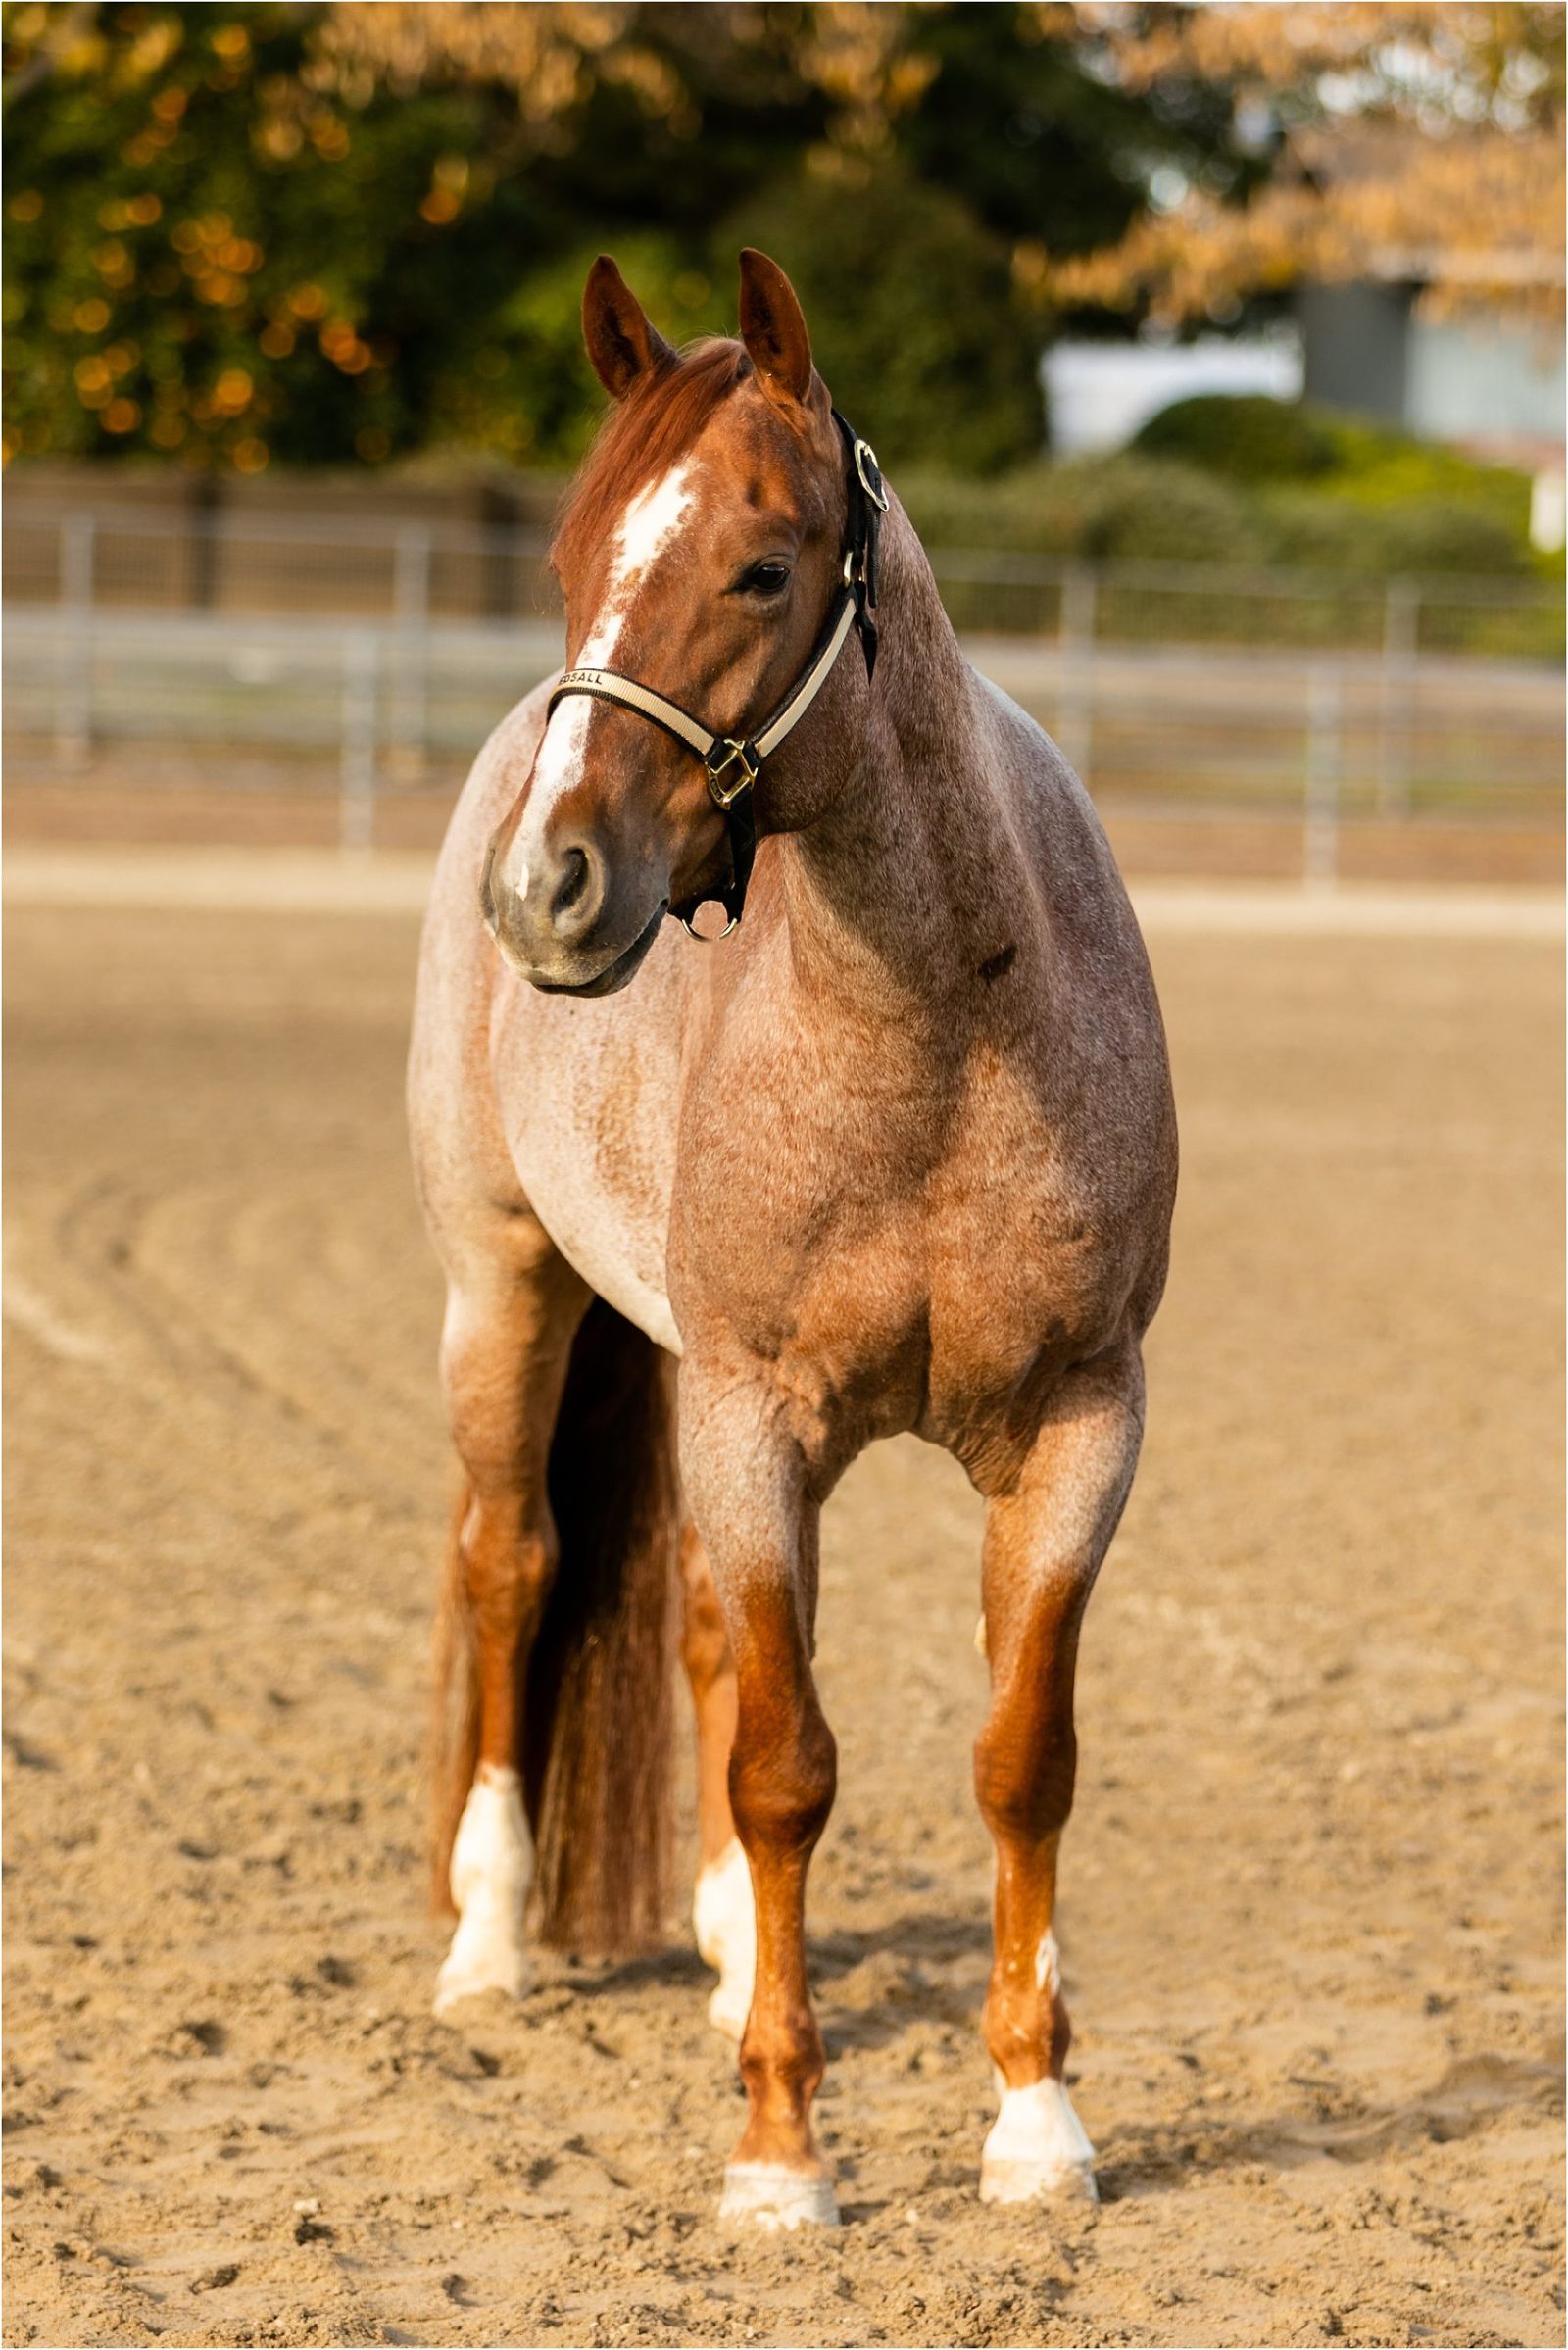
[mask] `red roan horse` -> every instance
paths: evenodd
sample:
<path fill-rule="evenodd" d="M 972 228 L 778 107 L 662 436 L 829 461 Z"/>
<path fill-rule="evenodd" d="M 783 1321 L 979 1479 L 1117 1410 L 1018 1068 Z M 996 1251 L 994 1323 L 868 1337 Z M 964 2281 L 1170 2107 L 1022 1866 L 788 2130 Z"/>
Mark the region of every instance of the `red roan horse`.
<path fill-rule="evenodd" d="M 420 1195 L 449 1285 L 440 1368 L 464 1478 L 440 1624 L 438 1885 L 460 1917 L 435 2004 L 525 1983 L 524 1905 L 547 1939 L 609 1952 L 648 1943 L 661 1927 L 677 1596 L 700 1742 L 699 1946 L 720 1973 L 711 2017 L 738 2037 L 750 2118 L 726 2172 L 721 2212 L 773 2227 L 837 2218 L 833 2184 L 809 2118 L 824 2064 L 804 1953 L 807 1867 L 835 1796 L 835 1747 L 811 1676 L 821 1505 L 869 1443 L 909 1429 L 956 1454 L 987 1503 L 981 1588 L 993 1696 L 974 1755 L 978 1802 L 996 1846 L 995 1957 L 983 2025 L 1001 2094 L 979 2179 L 988 2200 L 1094 2190 L 1091 2148 L 1062 2085 L 1069 2032 L 1053 1929 L 1057 1851 L 1074 1786 L 1073 1678 L 1080 1619 L 1132 1481 L 1145 1410 L 1140 1346 L 1165 1280 L 1177 1150 L 1161 1020 L 1138 928 L 1087 795 L 1042 730 L 964 661 L 914 532 L 814 372 L 805 318 L 783 271 L 751 251 L 741 256 L 741 336 L 676 354 L 604 258 L 584 294 L 586 346 L 615 408 L 569 499 L 555 541 L 572 668 L 516 707 L 481 752 L 445 840 L 423 941 L 409 1095 Z M 692 944 L 679 921 L 711 897 L 732 916 L 725 944 Z"/>

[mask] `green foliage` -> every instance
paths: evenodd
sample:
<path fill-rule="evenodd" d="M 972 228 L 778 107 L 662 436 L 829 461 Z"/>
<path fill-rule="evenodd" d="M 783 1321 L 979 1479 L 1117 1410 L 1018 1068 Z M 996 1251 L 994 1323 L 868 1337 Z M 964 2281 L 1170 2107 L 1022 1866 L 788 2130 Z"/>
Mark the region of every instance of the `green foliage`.
<path fill-rule="evenodd" d="M 1335 460 L 1325 486 L 1365 508 L 1393 507 L 1413 502 L 1437 502 L 1482 511 L 1522 544 L 1528 533 L 1531 483 L 1529 475 L 1513 468 L 1478 463 L 1458 451 L 1414 438 L 1370 421 L 1336 417 L 1328 420 Z"/>
<path fill-rule="evenodd" d="M 322 49 L 335 16 L 320 0 L 122 0 L 121 5 L 7 8 L 6 452 L 148 458 L 215 468 L 378 463 L 444 446 L 530 465 L 572 461 L 601 403 L 578 347 L 575 310 L 586 259 L 614 249 L 666 332 L 731 324 L 737 235 L 766 242 L 804 288 L 829 381 L 891 454 L 986 471 L 1039 447 L 1038 318 L 1029 295 L 1051 251 L 1075 252 L 1118 233 L 1142 207 L 1146 171 L 1158 158 L 1234 177 L 1228 99 L 1209 89 L 1151 101 L 1111 89 L 1095 70 L 1094 39 L 1019 1 L 890 10 L 878 27 L 890 91 L 865 136 L 824 58 L 843 29 L 818 7 L 633 8 L 612 52 L 592 51 L 544 121 L 510 83 L 439 58 L 401 79 L 334 66 Z"/>
<path fill-rule="evenodd" d="M 1369 574 L 1526 576 L 1534 567 L 1522 532 L 1479 502 L 1430 496 L 1378 505 L 1323 490 L 1269 484 L 1254 488 L 1135 452 L 1025 467 L 986 482 L 964 481 L 945 473 L 896 472 L 896 487 L 924 540 L 934 548 L 987 550 L 1106 563 L 1172 562 L 1230 565 L 1266 564 Z"/>
<path fill-rule="evenodd" d="M 1258 502 L 1270 562 L 1362 573 L 1430 575 L 1440 573 L 1523 575 L 1530 569 L 1524 537 L 1480 505 L 1437 498 L 1413 498 L 1400 503 L 1365 504 L 1348 496 L 1281 489 Z"/>
<path fill-rule="evenodd" d="M 1006 252 L 954 200 L 889 170 L 863 187 L 804 175 L 770 189 L 732 215 L 714 242 L 713 271 L 734 270 L 734 254 L 744 243 L 793 257 L 792 273 L 808 320 L 815 360 L 840 408 L 874 440 L 885 465 L 942 465 L 959 474 L 988 474 L 1039 450 L 1045 433 L 1038 370 L 1039 329 L 1011 304 Z"/>
<path fill-rule="evenodd" d="M 580 457 L 604 414 L 605 397 L 584 351 L 581 324 L 582 286 L 600 246 L 596 241 L 570 250 L 530 271 L 492 311 L 478 318 L 433 384 L 427 431 L 435 445 L 570 465 Z M 671 239 L 641 230 L 614 239 L 617 261 L 660 329 L 674 343 L 733 328 L 713 276 L 686 262 Z"/>
<path fill-rule="evenodd" d="M 381 458 L 418 443 L 435 389 L 456 353 L 439 321 L 479 316 L 516 281 L 500 253 L 538 233 L 538 209 L 518 190 L 494 191 L 485 239 L 446 236 L 439 217 L 454 188 L 469 189 L 493 102 L 449 92 L 368 98 L 361 108 L 314 95 L 301 79 L 306 11 L 257 5 L 106 10 L 102 35 L 8 110 L 7 444 L 27 454 L 172 454 L 188 463 L 258 471 L 273 458 L 296 463 Z"/>
<path fill-rule="evenodd" d="M 1243 496 L 1191 467 L 1119 454 L 1024 468 L 995 481 L 975 485 L 934 475 L 897 476 L 898 492 L 927 544 L 938 547 L 1004 550 L 1096 562 L 1168 561 L 1242 563 L 1260 558 L 1264 539 Z"/>
<path fill-rule="evenodd" d="M 1179 400 L 1151 418 L 1136 435 L 1131 447 L 1147 457 L 1177 461 L 1245 482 L 1306 479 L 1327 472 L 1336 463 L 1332 426 L 1309 408 L 1261 395 L 1200 395 Z"/>
<path fill-rule="evenodd" d="M 1094 35 L 1064 38 L 1046 27 L 1037 5 L 980 3 L 910 11 L 908 46 L 931 75 L 920 101 L 895 123 L 899 147 L 908 169 L 932 185 L 959 192 L 988 227 L 1003 236 L 1041 241 L 1054 258 L 1083 253 L 1116 241 L 1144 210 L 1143 170 L 1163 159 L 1209 189 L 1237 193 L 1261 168 L 1236 148 L 1233 97 L 1225 86 L 1197 79 L 1163 88 L 1155 99 L 1131 94 L 1103 71 L 1103 53 Z"/>
<path fill-rule="evenodd" d="M 1366 420 L 1342 418 L 1331 412 L 1260 397 L 1201 396 L 1175 403 L 1145 424 L 1131 446 L 1146 456 L 1179 457 L 1217 479 L 1251 488 L 1252 511 L 1268 561 L 1374 573 L 1520 573 L 1528 569 L 1529 476 L 1509 468 L 1478 464 L 1460 454 Z"/>

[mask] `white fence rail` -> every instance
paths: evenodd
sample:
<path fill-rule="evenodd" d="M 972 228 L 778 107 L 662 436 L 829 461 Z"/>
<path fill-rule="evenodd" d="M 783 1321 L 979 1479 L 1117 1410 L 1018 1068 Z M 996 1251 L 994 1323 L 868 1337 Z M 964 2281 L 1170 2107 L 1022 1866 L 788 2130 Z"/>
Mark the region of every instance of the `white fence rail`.
<path fill-rule="evenodd" d="M 1395 672 L 1379 658 L 1209 647 L 1153 647 L 970 637 L 970 658 L 1054 732 L 1100 799 L 1165 817 L 1229 808 L 1300 823 L 1306 875 L 1333 877 L 1341 820 L 1351 815 L 1553 821 L 1560 807 L 1564 702 L 1562 674 L 1533 665 L 1409 658 Z M 369 843 L 381 805 L 437 781 L 448 789 L 504 711 L 561 661 L 560 629 L 549 622 L 382 627 L 227 615 L 140 614 L 74 605 L 8 608 L 4 632 L 4 733 L 19 766 L 70 778 L 103 758 L 221 786 L 244 771 L 337 796 L 341 839 L 350 846 Z"/>
<path fill-rule="evenodd" d="M 4 735 L 17 771 L 71 777 L 108 759 L 148 785 L 166 772 L 223 786 L 243 776 L 336 793 L 343 840 L 367 843 L 390 798 L 453 781 L 496 719 L 561 660 L 560 619 L 543 532 L 373 519 L 118 509 L 55 510 L 20 501 L 5 515 Z M 1319 572 L 1242 572 L 1198 564 L 1084 564 L 1026 556 L 936 549 L 931 561 L 975 662 L 1048 726 L 1100 799 L 1161 816 L 1232 808 L 1298 823 L 1306 873 L 1331 876 L 1346 816 L 1551 822 L 1559 819 L 1564 711 L 1561 598 L 1537 582 L 1380 579 Z"/>

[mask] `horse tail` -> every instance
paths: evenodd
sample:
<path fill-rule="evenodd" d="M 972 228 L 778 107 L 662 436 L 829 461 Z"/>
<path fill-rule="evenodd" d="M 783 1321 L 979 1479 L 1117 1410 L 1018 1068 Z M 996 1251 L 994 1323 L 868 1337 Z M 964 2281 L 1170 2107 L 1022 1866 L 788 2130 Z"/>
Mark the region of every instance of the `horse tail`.
<path fill-rule="evenodd" d="M 603 1300 L 593 1301 L 576 1334 L 549 1455 L 549 1496 L 559 1541 L 559 1562 L 527 1667 L 520 1772 L 535 1847 L 533 1905 L 536 1932 L 549 1943 L 603 1955 L 624 1955 L 657 1941 L 663 1928 L 671 1833 L 671 1773 L 677 1619 L 679 1500 L 669 1367 L 661 1349 Z"/>
<path fill-rule="evenodd" d="M 461 1484 L 453 1515 L 439 1588 L 433 1637 L 432 1700 L 427 1742 L 427 1773 L 431 1796 L 429 1848 L 432 1907 L 440 1915 L 455 1910 L 450 1887 L 451 1852 L 477 1765 L 479 1727 L 478 1674 L 472 1618 L 466 1590 L 460 1540 L 472 1495 L 466 1478 Z"/>

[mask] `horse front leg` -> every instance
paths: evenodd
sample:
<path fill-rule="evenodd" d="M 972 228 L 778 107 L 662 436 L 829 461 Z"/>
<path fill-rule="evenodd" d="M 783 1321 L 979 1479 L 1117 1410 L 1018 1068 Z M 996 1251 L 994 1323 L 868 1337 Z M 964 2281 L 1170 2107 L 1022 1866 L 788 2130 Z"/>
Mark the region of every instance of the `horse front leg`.
<path fill-rule="evenodd" d="M 755 1977 L 756 1919 L 749 1864 L 737 1835 L 727 1787 L 737 1710 L 735 1665 L 710 1562 L 694 1523 L 684 1522 L 679 1547 L 684 1600 L 682 1657 L 690 1686 L 696 1726 L 700 1862 L 692 1918 L 701 1956 L 720 1975 L 708 2006 L 709 2020 L 731 2039 L 741 2040 L 750 2010 Z"/>
<path fill-rule="evenodd" d="M 719 2216 L 771 2228 L 837 2223 L 837 2206 L 830 2173 L 811 2128 L 810 2107 L 823 2074 L 823 2051 L 807 1982 L 804 1900 L 809 1860 L 828 1818 L 836 1787 L 836 1745 L 819 1705 L 810 1665 L 817 1581 L 817 1507 L 807 1492 L 802 1458 L 765 1391 L 729 1379 L 706 1377 L 687 1360 L 679 1382 L 682 1476 L 711 1565 L 734 1655 L 736 1714 L 728 1773 L 729 1798 L 756 1903 L 756 1978 L 739 2055 L 749 2109 L 747 2125 L 726 2170 Z"/>
<path fill-rule="evenodd" d="M 1016 1484 L 989 1504 L 983 1556 L 983 1604 L 993 1700 L 975 1748 L 975 1789 L 996 1848 L 995 1955 L 982 2028 L 996 2072 L 1002 2110 L 984 2145 L 982 2199 L 1005 2203 L 1059 2192 L 1097 2199 L 1091 2147 L 1062 2082 L 1070 2033 L 1054 1929 L 1058 1849 L 1072 1800 L 1076 1761 L 1073 1688 L 1080 1624 L 1095 1577 L 1119 1520 L 1136 1464 L 1143 1424 L 1143 1376 L 1135 1345 L 1070 1374 L 1052 1398 Z"/>
<path fill-rule="evenodd" d="M 546 1489 L 550 1446 L 575 1332 L 589 1294 L 531 1217 L 511 1218 L 495 1251 L 451 1280 L 442 1341 L 441 1371 L 452 1433 L 466 1478 L 445 1604 L 461 1630 L 452 1663 L 469 1729 L 437 1757 L 438 1857 L 451 1836 L 446 1885 L 459 1921 L 437 1983 L 434 2011 L 444 2015 L 461 2000 L 495 1988 L 518 1996 L 527 1979 L 522 1918 L 533 1864 L 520 1788 L 521 1696 L 528 1659 L 554 1574 L 557 1547 Z"/>

